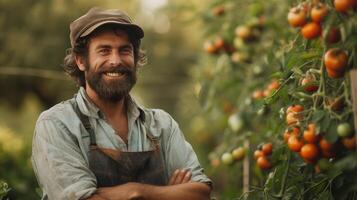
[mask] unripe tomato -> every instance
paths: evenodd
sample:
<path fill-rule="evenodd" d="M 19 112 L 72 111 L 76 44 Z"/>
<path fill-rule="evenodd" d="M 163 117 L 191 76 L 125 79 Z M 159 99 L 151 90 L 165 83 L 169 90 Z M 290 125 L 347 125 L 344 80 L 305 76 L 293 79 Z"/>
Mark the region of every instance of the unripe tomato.
<path fill-rule="evenodd" d="M 294 27 L 300 27 L 306 24 L 306 17 L 307 19 L 306 13 L 303 9 L 295 7 L 289 11 L 287 18 L 290 25 Z"/>
<path fill-rule="evenodd" d="M 324 17 L 328 14 L 328 9 L 326 5 L 321 3 L 318 4 L 312 8 L 311 12 L 311 16 L 312 20 L 313 21 L 318 23 L 322 21 Z"/>
<path fill-rule="evenodd" d="M 273 147 L 272 143 L 267 143 L 262 146 L 262 151 L 264 155 L 271 155 Z"/>
<path fill-rule="evenodd" d="M 232 164 L 234 160 L 233 161 L 233 157 L 231 153 L 226 152 L 226 153 L 223 154 L 221 158 L 222 162 L 227 165 L 228 165 Z"/>
<path fill-rule="evenodd" d="M 335 9 L 339 12 L 343 12 L 344 13 L 348 11 L 348 10 L 352 8 L 353 4 L 353 0 L 334 0 L 334 5 Z"/>
<path fill-rule="evenodd" d="M 311 22 L 303 26 L 301 30 L 301 34 L 302 34 L 304 38 L 309 39 L 313 39 L 321 35 L 322 31 L 321 25 L 315 22 Z"/>
<path fill-rule="evenodd" d="M 242 128 L 244 124 L 243 120 L 242 119 L 238 114 L 234 113 L 235 114 L 230 115 L 228 119 L 228 124 L 233 131 L 235 132 L 239 132 Z"/>
<path fill-rule="evenodd" d="M 264 156 L 264 153 L 260 150 L 255 150 L 254 154 L 254 158 L 257 160 L 259 157 Z"/>
<path fill-rule="evenodd" d="M 316 125 L 312 123 L 313 124 L 309 124 L 306 130 L 304 131 L 303 136 L 304 140 L 309 143 L 316 143 L 320 138 L 320 137 L 316 132 Z"/>
<path fill-rule="evenodd" d="M 237 27 L 236 27 L 235 32 L 236 36 L 239 36 L 237 37 L 244 39 L 242 40 L 247 40 L 251 38 L 252 36 L 252 32 L 251 28 L 247 26 L 242 25 Z"/>
<path fill-rule="evenodd" d="M 349 137 L 344 138 L 342 139 L 342 143 L 346 149 L 351 150 L 357 149 L 356 148 L 356 135 L 353 135 L 355 136 L 349 138 Z"/>
<path fill-rule="evenodd" d="M 211 166 L 214 167 L 218 167 L 219 166 L 221 162 L 218 158 L 215 158 L 211 160 Z"/>
<path fill-rule="evenodd" d="M 319 152 L 318 147 L 314 144 L 306 144 L 302 146 L 300 152 L 301 157 L 308 161 L 314 162 L 315 161 L 316 161 L 319 155 Z"/>
<path fill-rule="evenodd" d="M 288 145 L 289 149 L 295 152 L 299 152 L 304 144 L 297 136 L 291 135 L 288 140 Z"/>
<path fill-rule="evenodd" d="M 244 158 L 245 154 L 245 148 L 241 147 L 239 147 L 237 148 L 232 151 L 232 155 L 235 160 L 240 160 Z"/>
<path fill-rule="evenodd" d="M 348 60 L 348 56 L 346 52 L 340 49 L 336 48 L 331 48 L 333 49 L 329 49 L 325 54 L 323 60 L 324 58 L 324 63 L 326 68 L 332 70 L 340 72 L 342 72 L 346 69 Z"/>
<path fill-rule="evenodd" d="M 340 137 L 347 137 L 352 133 L 352 129 L 349 123 L 342 123 L 338 125 L 337 128 L 337 132 Z"/>
<path fill-rule="evenodd" d="M 257 164 L 261 169 L 266 170 L 270 168 L 271 166 L 270 162 L 269 161 L 265 156 L 262 156 L 257 159 Z"/>

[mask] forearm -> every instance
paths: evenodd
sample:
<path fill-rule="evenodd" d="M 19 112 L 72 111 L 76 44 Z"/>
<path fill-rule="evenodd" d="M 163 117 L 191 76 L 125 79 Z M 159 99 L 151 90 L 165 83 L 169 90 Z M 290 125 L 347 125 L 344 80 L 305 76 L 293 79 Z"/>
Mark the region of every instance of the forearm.
<path fill-rule="evenodd" d="M 159 186 L 147 185 L 143 185 L 141 191 L 139 189 L 139 191 L 142 195 L 143 199 L 148 200 L 180 200 L 184 199 L 205 200 L 209 200 L 210 196 L 211 188 L 207 185 L 203 183 L 184 183 L 186 184 L 181 184 L 169 186 Z"/>
<path fill-rule="evenodd" d="M 134 200 L 138 199 L 143 200 L 179 200 L 186 199 L 205 200 L 209 200 L 210 196 L 211 188 L 207 185 L 203 183 L 187 183 L 175 185 L 167 186 L 158 186 L 136 183 L 129 183 L 121 185 L 112 187 L 102 188 L 98 188 L 97 192 L 91 197 L 86 200 Z"/>

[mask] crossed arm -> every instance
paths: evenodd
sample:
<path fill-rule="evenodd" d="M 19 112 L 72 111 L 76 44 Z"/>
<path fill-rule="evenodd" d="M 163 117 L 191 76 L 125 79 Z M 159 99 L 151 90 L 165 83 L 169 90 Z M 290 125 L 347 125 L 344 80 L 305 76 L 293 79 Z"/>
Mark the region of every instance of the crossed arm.
<path fill-rule="evenodd" d="M 211 188 L 207 185 L 203 183 L 198 183 L 190 182 L 191 177 L 191 173 L 186 170 L 176 170 L 171 177 L 168 186 L 157 186 L 145 184 L 137 183 L 128 183 L 112 187 L 98 188 L 96 193 L 86 200 L 181 200 L 185 199 L 190 200 L 209 200 Z"/>

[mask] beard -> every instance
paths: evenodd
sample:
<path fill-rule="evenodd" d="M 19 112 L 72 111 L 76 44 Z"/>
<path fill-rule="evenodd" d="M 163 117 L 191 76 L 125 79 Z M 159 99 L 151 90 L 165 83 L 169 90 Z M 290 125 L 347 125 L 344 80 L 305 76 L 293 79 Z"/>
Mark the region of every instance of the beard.
<path fill-rule="evenodd" d="M 134 85 L 136 84 L 137 78 L 137 71 L 135 66 L 126 66 L 122 65 L 118 66 L 110 66 L 102 65 L 96 72 L 93 67 L 91 67 L 88 58 L 86 61 L 86 78 L 87 82 L 92 89 L 96 92 L 99 98 L 113 102 L 117 102 L 129 96 L 129 93 Z M 106 79 L 103 77 L 107 75 L 104 74 L 109 72 L 114 73 L 121 73 L 121 78 L 114 78 Z"/>

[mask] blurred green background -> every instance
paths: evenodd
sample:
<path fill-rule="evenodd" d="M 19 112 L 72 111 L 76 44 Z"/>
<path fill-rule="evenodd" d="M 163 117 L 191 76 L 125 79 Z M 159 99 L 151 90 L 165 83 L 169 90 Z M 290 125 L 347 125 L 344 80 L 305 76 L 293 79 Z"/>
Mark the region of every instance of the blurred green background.
<path fill-rule="evenodd" d="M 41 194 L 32 170 L 30 159 L 33 130 L 38 115 L 44 110 L 63 100 L 71 98 L 78 89 L 70 78 L 64 74 L 61 66 L 66 50 L 70 46 L 69 39 L 69 23 L 86 12 L 90 7 L 97 6 L 108 8 L 117 8 L 127 11 L 136 23 L 143 27 L 146 35 L 143 41 L 143 48 L 147 50 L 148 64 L 139 70 L 139 79 L 133 93 L 137 100 L 147 107 L 161 108 L 170 113 L 179 123 L 188 140 L 192 143 L 200 159 L 202 165 L 206 168 L 207 164 L 207 153 L 213 144 L 212 136 L 203 131 L 205 124 L 198 118 L 192 117 L 201 112 L 201 108 L 197 100 L 197 88 L 192 77 L 199 56 L 202 52 L 202 36 L 200 19 L 205 5 L 203 1 L 197 0 L 186 2 L 175 0 L 134 0 L 130 1 L 118 0 L 11 0 L 0 0 L 0 147 L 0 180 L 5 181 L 11 189 L 7 196 L 11 199 L 39 199 Z M 207 170 L 209 176 L 213 171 Z"/>

